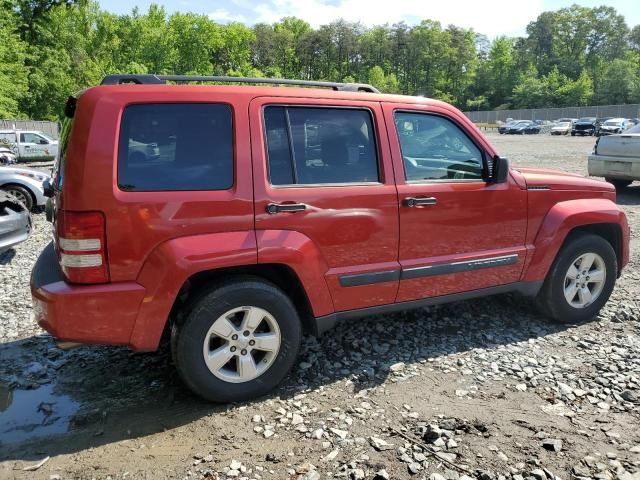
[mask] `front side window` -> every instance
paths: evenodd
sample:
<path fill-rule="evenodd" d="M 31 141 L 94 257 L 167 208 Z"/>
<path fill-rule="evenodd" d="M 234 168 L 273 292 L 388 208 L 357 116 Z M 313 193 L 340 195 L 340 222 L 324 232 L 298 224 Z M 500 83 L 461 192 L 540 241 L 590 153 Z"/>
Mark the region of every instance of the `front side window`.
<path fill-rule="evenodd" d="M 480 150 L 464 133 L 456 124 L 441 116 L 420 113 L 396 112 L 395 121 L 400 143 L 405 171 L 405 177 L 407 181 L 415 181 L 480 180 L 483 176 L 483 156 Z"/>
<path fill-rule="evenodd" d="M 269 106 L 264 109 L 264 118 L 268 159 L 269 179 L 272 185 L 305 185 L 379 182 L 378 159 L 371 115 L 369 111 L 356 109 Z"/>
<path fill-rule="evenodd" d="M 120 134 L 118 160 L 118 186 L 126 191 L 168 191 L 223 190 L 230 188 L 233 183 L 233 147 L 232 114 L 229 106 L 221 104 L 148 104 L 128 106 L 123 113 Z"/>
<path fill-rule="evenodd" d="M 20 135 L 20 139 L 21 143 L 30 143 L 34 144 L 49 143 L 42 136 L 32 133 L 21 133 Z"/>

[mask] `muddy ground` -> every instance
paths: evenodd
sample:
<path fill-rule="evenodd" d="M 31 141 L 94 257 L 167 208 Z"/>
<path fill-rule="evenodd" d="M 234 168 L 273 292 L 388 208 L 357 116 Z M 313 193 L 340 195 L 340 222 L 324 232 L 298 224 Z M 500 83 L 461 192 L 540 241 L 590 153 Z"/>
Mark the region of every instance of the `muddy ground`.
<path fill-rule="evenodd" d="M 36 231 L 31 240 L 0 257 L 0 313 L 0 479 L 240 478 L 255 479 L 319 478 L 469 480 L 464 476 L 484 480 L 545 480 L 583 478 L 634 480 L 640 478 L 640 264 L 638 257 L 640 222 L 640 182 L 619 196 L 618 202 L 627 213 L 633 232 L 631 259 L 609 303 L 595 321 L 580 325 L 562 326 L 551 324 L 533 310 L 529 302 L 516 296 L 506 295 L 344 323 L 321 339 L 306 338 L 297 367 L 279 389 L 266 398 L 240 405 L 210 405 L 190 395 L 177 377 L 166 348 L 156 353 L 136 354 L 121 348 L 85 347 L 63 353 L 31 321 L 28 275 L 31 266 L 48 240 L 49 228 L 41 214 L 35 216 Z M 593 138 L 489 135 L 498 150 L 516 165 L 547 167 L 586 174 L 586 156 L 592 148 Z M 24 471 L 46 460 L 38 469 Z"/>

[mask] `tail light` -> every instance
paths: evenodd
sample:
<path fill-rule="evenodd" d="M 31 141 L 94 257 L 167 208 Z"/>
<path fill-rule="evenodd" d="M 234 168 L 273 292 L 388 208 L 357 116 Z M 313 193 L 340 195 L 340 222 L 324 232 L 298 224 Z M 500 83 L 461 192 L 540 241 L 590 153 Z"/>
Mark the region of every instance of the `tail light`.
<path fill-rule="evenodd" d="M 104 215 L 100 212 L 73 212 L 64 210 L 57 213 L 57 241 L 60 265 L 68 281 L 72 283 L 92 284 L 109 282 L 109 276 L 107 262 L 105 235 L 105 222 Z"/>

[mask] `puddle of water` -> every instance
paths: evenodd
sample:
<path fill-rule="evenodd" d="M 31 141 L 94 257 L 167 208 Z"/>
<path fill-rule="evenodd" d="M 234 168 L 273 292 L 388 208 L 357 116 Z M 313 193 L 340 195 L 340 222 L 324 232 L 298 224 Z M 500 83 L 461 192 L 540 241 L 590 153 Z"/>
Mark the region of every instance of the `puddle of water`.
<path fill-rule="evenodd" d="M 0 444 L 16 443 L 42 436 L 64 433 L 69 430 L 70 418 L 79 410 L 79 404 L 68 396 L 53 393 L 53 385 L 46 385 L 34 390 L 11 390 L 4 385 L 0 384 Z"/>

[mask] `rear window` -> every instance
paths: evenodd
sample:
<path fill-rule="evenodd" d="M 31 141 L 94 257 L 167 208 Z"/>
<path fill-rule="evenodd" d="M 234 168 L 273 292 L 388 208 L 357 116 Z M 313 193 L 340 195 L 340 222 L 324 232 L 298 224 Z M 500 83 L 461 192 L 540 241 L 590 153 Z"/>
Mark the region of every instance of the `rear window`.
<path fill-rule="evenodd" d="M 124 191 L 175 191 L 198 190 L 225 190 L 233 185 L 233 148 L 232 115 L 230 106 L 222 104 L 146 104 L 128 106 L 123 113 L 120 135 L 118 161 L 118 185 Z"/>

